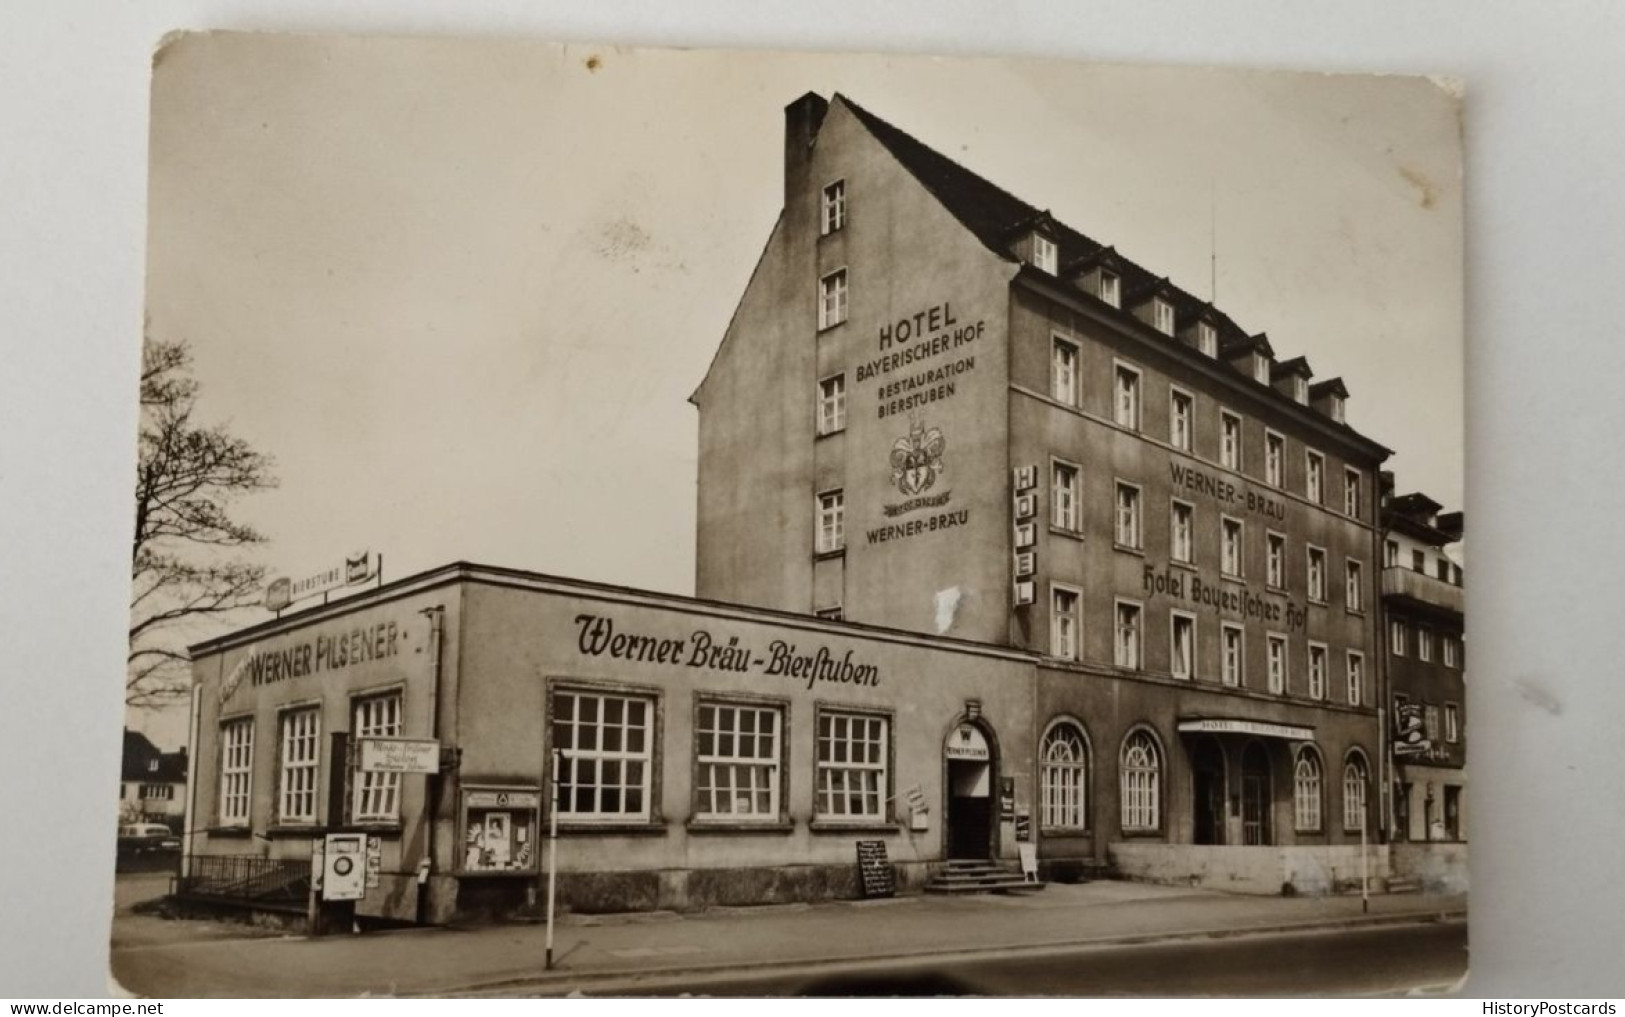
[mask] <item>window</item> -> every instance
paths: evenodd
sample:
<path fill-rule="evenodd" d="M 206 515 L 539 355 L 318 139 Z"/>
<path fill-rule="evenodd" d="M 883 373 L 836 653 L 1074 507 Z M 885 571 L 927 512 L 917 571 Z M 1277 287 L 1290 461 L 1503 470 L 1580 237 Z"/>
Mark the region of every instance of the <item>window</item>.
<path fill-rule="evenodd" d="M 1331 416 L 1334 421 L 1338 423 L 1344 423 L 1345 419 L 1345 402 L 1342 397 L 1333 395 L 1330 402 Z"/>
<path fill-rule="evenodd" d="M 1138 549 L 1141 545 L 1140 489 L 1134 485 L 1118 482 L 1116 486 L 1116 513 L 1115 538 L 1118 545 L 1125 547 Z"/>
<path fill-rule="evenodd" d="M 1352 469 L 1345 469 L 1344 499 L 1344 513 L 1351 518 L 1360 518 L 1360 504 L 1361 480 L 1359 471 Z"/>
<path fill-rule="evenodd" d="M 1087 779 L 1087 743 L 1080 727 L 1068 720 L 1054 722 L 1044 736 L 1041 745 L 1041 825 L 1046 828 L 1084 829 L 1087 825 L 1086 797 Z"/>
<path fill-rule="evenodd" d="M 1385 567 L 1394 567 L 1398 565 L 1399 553 L 1399 546 L 1397 542 L 1392 540 L 1385 541 L 1385 557 L 1384 561 Z"/>
<path fill-rule="evenodd" d="M 1102 301 L 1115 308 L 1120 306 L 1120 296 L 1119 277 L 1114 273 L 1104 270 L 1100 273 L 1099 286 L 1099 294 Z"/>
<path fill-rule="evenodd" d="M 1171 503 L 1171 559 L 1176 562 L 1189 563 L 1193 560 L 1192 537 L 1194 506 L 1174 499 Z"/>
<path fill-rule="evenodd" d="M 1346 664 L 1346 674 L 1347 696 L 1349 705 L 1356 706 L 1363 704 L 1364 672 L 1364 659 L 1362 654 L 1356 651 L 1347 651 Z"/>
<path fill-rule="evenodd" d="M 1346 565 L 1345 600 L 1347 610 L 1357 612 L 1364 610 L 1363 588 L 1363 570 L 1361 562 L 1348 558 Z"/>
<path fill-rule="evenodd" d="M 1284 694 L 1287 686 L 1287 663 L 1288 645 L 1286 637 L 1278 634 L 1270 634 L 1267 638 L 1268 672 L 1268 689 L 1271 693 Z"/>
<path fill-rule="evenodd" d="M 1446 667 L 1454 668 L 1458 666 L 1457 640 L 1453 637 L 1445 636 L 1441 638 L 1443 654 L 1443 662 Z"/>
<path fill-rule="evenodd" d="M 1294 824 L 1297 831 L 1318 831 L 1322 824 L 1322 766 L 1319 758 L 1313 749 L 1303 745 L 1297 751 L 1294 770 Z"/>
<path fill-rule="evenodd" d="M 1461 789 L 1458 785 L 1447 785 L 1443 787 L 1443 803 L 1444 815 L 1443 819 L 1446 840 L 1461 840 L 1460 812 Z"/>
<path fill-rule="evenodd" d="M 1224 575 L 1238 577 L 1242 575 L 1243 552 L 1243 526 L 1242 521 L 1228 517 L 1222 517 L 1221 522 L 1222 547 L 1221 570 Z"/>
<path fill-rule="evenodd" d="M 1266 431 L 1266 483 L 1276 487 L 1284 487 L 1284 469 L 1285 441 L 1282 436 L 1273 432 Z"/>
<path fill-rule="evenodd" d="M 1177 389 L 1170 389 L 1170 444 L 1177 448 L 1187 451 L 1191 450 L 1193 433 L 1193 399 L 1190 394 Z"/>
<path fill-rule="evenodd" d="M 820 494 L 818 498 L 818 530 L 817 549 L 819 553 L 835 552 L 844 548 L 844 493 L 841 489 Z"/>
<path fill-rule="evenodd" d="M 1460 729 L 1458 704 L 1446 703 L 1444 709 L 1445 741 L 1452 744 L 1459 742 Z"/>
<path fill-rule="evenodd" d="M 885 817 L 884 806 L 888 796 L 888 719 L 881 716 L 824 711 L 818 715 L 817 734 L 816 803 L 818 819 L 880 823 Z"/>
<path fill-rule="evenodd" d="M 628 695 L 562 690 L 553 694 L 552 746 L 563 753 L 559 817 L 585 821 L 648 821 L 651 816 L 650 790 L 655 703 L 652 698 Z"/>
<path fill-rule="evenodd" d="M 1052 461 L 1052 507 L 1053 525 L 1062 530 L 1075 531 L 1080 530 L 1078 496 L 1078 483 L 1079 471 L 1076 466 L 1058 461 Z"/>
<path fill-rule="evenodd" d="M 1157 297 L 1153 302 L 1153 325 L 1158 331 L 1170 336 L 1174 335 L 1175 329 L 1175 316 L 1173 307 L 1169 302 Z"/>
<path fill-rule="evenodd" d="M 280 768 L 278 821 L 285 824 L 298 823 L 314 823 L 316 819 L 319 754 L 319 714 L 316 707 L 285 711 L 280 717 Z"/>
<path fill-rule="evenodd" d="M 1306 454 L 1306 497 L 1316 504 L 1323 504 L 1324 480 L 1324 459 L 1319 453 L 1309 450 Z"/>
<path fill-rule="evenodd" d="M 1270 384 L 1271 364 L 1269 358 L 1258 354 L 1254 359 L 1254 378 L 1258 383 L 1266 385 Z"/>
<path fill-rule="evenodd" d="M 775 820 L 780 816 L 781 756 L 781 710 L 775 707 L 718 703 L 699 704 L 696 731 L 696 818 L 719 820 Z"/>
<path fill-rule="evenodd" d="M 1399 619 L 1394 619 L 1389 622 L 1389 637 L 1390 649 L 1393 655 L 1402 657 L 1406 655 L 1407 629 L 1405 622 Z"/>
<path fill-rule="evenodd" d="M 250 717 L 224 723 L 221 727 L 221 782 L 218 820 L 223 825 L 247 825 L 250 817 L 250 795 L 253 767 L 253 721 Z"/>
<path fill-rule="evenodd" d="M 1424 729 L 1426 738 L 1431 742 L 1438 742 L 1440 735 L 1440 714 L 1437 706 L 1427 703 L 1424 707 Z"/>
<path fill-rule="evenodd" d="M 1308 570 L 1308 597 L 1311 601 L 1325 602 L 1327 598 L 1325 550 L 1310 545 L 1307 552 Z"/>
<path fill-rule="evenodd" d="M 139 795 L 142 800 L 173 800 L 173 786 L 168 784 L 143 784 L 140 788 Z"/>
<path fill-rule="evenodd" d="M 1140 373 L 1135 369 L 1119 364 L 1115 370 L 1115 399 L 1114 420 L 1118 425 L 1138 430 L 1140 418 Z"/>
<path fill-rule="evenodd" d="M 352 819 L 356 822 L 395 822 L 399 813 L 399 774 L 359 771 L 352 775 Z M 399 692 L 356 700 L 354 707 L 353 735 L 357 738 L 398 737 L 402 732 L 402 699 Z"/>
<path fill-rule="evenodd" d="M 1073 406 L 1077 405 L 1078 375 L 1078 347 L 1074 344 L 1056 336 L 1053 341 L 1052 366 L 1052 396 L 1058 401 Z"/>
<path fill-rule="evenodd" d="M 1426 574 L 1426 556 L 1424 552 L 1420 550 L 1412 550 L 1412 570 L 1421 574 Z"/>
<path fill-rule="evenodd" d="M 1193 678 L 1196 656 L 1196 619 L 1194 615 L 1182 612 L 1171 612 L 1170 617 L 1171 658 L 1170 671 L 1175 678 L 1188 679 Z"/>
<path fill-rule="evenodd" d="M 1244 666 L 1244 632 L 1241 626 L 1227 623 L 1222 625 L 1222 683 L 1227 686 L 1237 687 L 1241 685 Z"/>
<path fill-rule="evenodd" d="M 1327 648 L 1324 644 L 1310 643 L 1308 647 L 1308 677 L 1309 695 L 1312 699 L 1321 700 L 1326 699 L 1327 681 Z"/>
<path fill-rule="evenodd" d="M 1160 825 L 1160 749 L 1149 731 L 1134 731 L 1125 739 L 1120 762 L 1121 784 L 1121 825 L 1124 830 L 1155 831 Z"/>
<path fill-rule="evenodd" d="M 1051 640 L 1053 657 L 1071 660 L 1078 660 L 1078 610 L 1081 597 L 1076 589 L 1052 586 L 1052 611 Z"/>
<path fill-rule="evenodd" d="M 1221 465 L 1236 470 L 1241 469 L 1242 424 L 1239 416 L 1226 412 L 1221 412 L 1221 442 L 1220 453 Z"/>
<path fill-rule="evenodd" d="M 1032 264 L 1037 268 L 1050 274 L 1056 274 L 1058 266 L 1057 247 L 1054 241 L 1040 234 L 1034 234 L 1032 238 L 1032 247 L 1033 253 Z"/>
<path fill-rule="evenodd" d="M 1346 830 L 1359 830 L 1365 825 L 1367 794 L 1367 788 L 1369 781 L 1369 770 L 1363 755 L 1356 754 L 1351 756 L 1345 764 L 1343 784 L 1344 810 L 1344 825 Z"/>
<path fill-rule="evenodd" d="M 845 220 L 845 187 L 844 180 L 838 180 L 823 188 L 821 211 L 821 235 L 827 235 L 843 228 Z"/>
<path fill-rule="evenodd" d="M 1450 577 L 1450 564 L 1447 559 L 1441 557 L 1436 560 L 1436 577 L 1441 580 L 1448 582 Z"/>
<path fill-rule="evenodd" d="M 843 374 L 839 374 L 819 382 L 819 399 L 818 432 L 822 436 L 844 430 L 846 422 L 846 388 Z"/>
<path fill-rule="evenodd" d="M 1286 589 L 1286 539 L 1284 535 L 1272 532 L 1267 532 L 1267 585 L 1273 588 Z"/>
<path fill-rule="evenodd" d="M 1141 668 L 1141 607 L 1134 602 L 1118 601 L 1115 608 L 1116 634 L 1114 653 L 1114 662 L 1118 667 L 1136 669 Z"/>
<path fill-rule="evenodd" d="M 1417 631 L 1417 656 L 1420 661 L 1431 662 L 1433 655 L 1433 632 L 1426 627 L 1418 626 Z"/>
<path fill-rule="evenodd" d="M 1204 321 L 1197 325 L 1197 345 L 1200 352 L 1210 357 L 1215 357 L 1218 351 L 1217 330 L 1211 323 Z"/>
<path fill-rule="evenodd" d="M 1294 400 L 1300 404 L 1307 404 L 1308 400 L 1308 383 L 1306 379 L 1301 376 L 1294 376 L 1292 380 L 1292 391 Z"/>
<path fill-rule="evenodd" d="M 821 331 L 846 321 L 848 301 L 847 274 L 844 268 L 820 278 L 820 297 L 818 327 Z"/>

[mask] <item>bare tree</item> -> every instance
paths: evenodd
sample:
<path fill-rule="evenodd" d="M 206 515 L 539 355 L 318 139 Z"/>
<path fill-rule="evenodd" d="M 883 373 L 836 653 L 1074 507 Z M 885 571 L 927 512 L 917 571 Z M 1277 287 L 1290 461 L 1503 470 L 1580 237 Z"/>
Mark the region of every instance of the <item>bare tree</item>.
<path fill-rule="evenodd" d="M 198 384 L 190 377 L 191 357 L 187 344 L 148 340 L 144 348 L 141 382 L 141 421 L 132 560 L 132 592 L 125 702 L 139 706 L 160 706 L 184 697 L 191 686 L 186 645 L 205 636 L 206 622 L 258 602 L 265 567 L 237 556 L 239 551 L 265 541 L 255 529 L 229 518 L 228 507 L 236 496 L 275 486 L 271 460 L 219 426 L 202 426 L 193 420 Z"/>

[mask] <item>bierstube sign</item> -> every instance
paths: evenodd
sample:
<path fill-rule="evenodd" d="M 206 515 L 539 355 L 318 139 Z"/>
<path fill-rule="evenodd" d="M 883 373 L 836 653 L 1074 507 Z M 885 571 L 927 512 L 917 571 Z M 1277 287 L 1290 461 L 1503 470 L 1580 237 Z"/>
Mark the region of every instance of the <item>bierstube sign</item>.
<path fill-rule="evenodd" d="M 434 774 L 439 770 L 439 743 L 433 739 L 419 739 L 371 737 L 359 739 L 360 768 L 362 772 Z"/>

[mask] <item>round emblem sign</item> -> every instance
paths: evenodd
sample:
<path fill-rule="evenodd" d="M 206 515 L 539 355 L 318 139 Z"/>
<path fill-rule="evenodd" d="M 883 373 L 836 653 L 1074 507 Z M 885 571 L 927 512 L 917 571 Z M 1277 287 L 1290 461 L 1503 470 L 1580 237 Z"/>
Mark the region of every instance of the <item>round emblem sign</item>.
<path fill-rule="evenodd" d="M 353 860 L 347 856 L 340 856 L 333 862 L 333 869 L 336 875 L 341 876 L 347 876 L 353 871 L 354 865 Z"/>

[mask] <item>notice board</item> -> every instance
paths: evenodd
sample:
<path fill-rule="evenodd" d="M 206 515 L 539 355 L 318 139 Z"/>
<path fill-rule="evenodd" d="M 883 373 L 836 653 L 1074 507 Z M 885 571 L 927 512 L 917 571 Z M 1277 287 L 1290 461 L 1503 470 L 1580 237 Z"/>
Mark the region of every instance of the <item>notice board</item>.
<path fill-rule="evenodd" d="M 862 894 L 865 898 L 894 896 L 895 891 L 895 874 L 887 855 L 884 841 L 872 840 L 856 842 L 857 857 Z"/>

